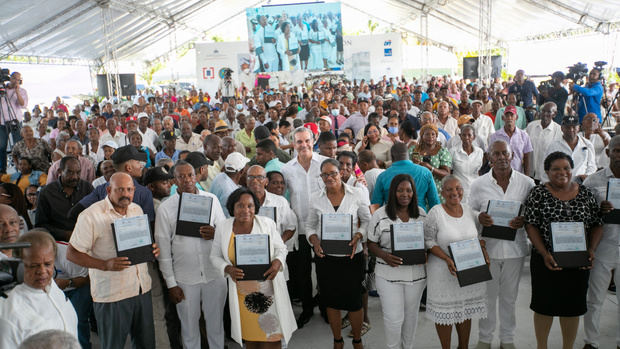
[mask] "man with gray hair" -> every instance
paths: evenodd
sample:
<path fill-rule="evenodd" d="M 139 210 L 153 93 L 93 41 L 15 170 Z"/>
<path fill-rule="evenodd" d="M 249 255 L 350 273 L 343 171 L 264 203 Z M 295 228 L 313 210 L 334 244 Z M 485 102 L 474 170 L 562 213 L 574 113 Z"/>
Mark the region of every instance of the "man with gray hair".
<path fill-rule="evenodd" d="M 93 164 L 91 160 L 86 157 L 82 156 L 82 145 L 80 141 L 71 139 L 66 142 L 64 156 L 72 156 L 78 159 L 80 163 L 80 170 L 81 168 L 80 177 L 81 179 L 90 183 L 95 179 L 95 169 Z M 48 175 L 46 184 L 49 184 L 57 180 L 60 173 L 59 169 L 60 163 L 60 159 L 52 164 L 48 171 Z"/>
<path fill-rule="evenodd" d="M 55 240 L 49 233 L 38 231 L 31 231 L 21 236 L 16 242 L 30 243 L 30 247 L 16 251 L 17 257 L 22 259 L 24 266 L 24 282 L 9 292 L 6 299 L 0 298 L 0 348 L 16 348 L 29 336 L 40 331 L 52 329 L 61 330 L 75 336 L 77 335 L 77 316 L 73 306 L 53 280 L 55 260 L 57 249 Z"/>
<path fill-rule="evenodd" d="M 19 236 L 20 230 L 20 218 L 16 210 L 10 206 L 5 204 L 0 204 L 0 243 L 15 243 Z M 0 250 L 0 260 L 9 258 L 13 256 L 14 250 L 10 249 L 5 250 Z"/>
<path fill-rule="evenodd" d="M 45 330 L 32 335 L 25 339 L 18 348 L 21 349 L 39 349 L 43 348 L 50 349 L 83 349 L 78 341 L 74 336 L 67 332 L 59 330 Z"/>
<path fill-rule="evenodd" d="M 284 165 L 281 170 L 290 194 L 291 207 L 297 216 L 298 224 L 298 249 L 289 252 L 287 263 L 290 269 L 290 284 L 289 288 L 301 298 L 303 311 L 297 320 L 298 328 L 302 328 L 309 321 L 313 314 L 314 302 L 312 293 L 311 266 L 311 249 L 305 235 L 305 223 L 308 215 L 310 194 L 319 191 L 320 164 L 327 158 L 313 152 L 314 138 L 312 133 L 308 128 L 300 127 L 293 132 L 293 143 L 297 156 Z"/>
<path fill-rule="evenodd" d="M 533 120 L 526 126 L 526 131 L 530 138 L 533 150 L 533 156 L 530 157 L 531 161 L 530 170 L 528 174 L 538 181 L 542 180 L 544 173 L 544 162 L 546 151 L 551 143 L 562 138 L 562 133 L 561 126 L 554 121 L 557 111 L 557 105 L 553 102 L 547 102 L 542 105 L 539 114 L 539 120 Z"/>
<path fill-rule="evenodd" d="M 514 348 L 514 336 L 516 325 L 515 305 L 518 291 L 521 272 L 527 252 L 527 242 L 523 216 L 517 216 L 510 221 L 510 227 L 517 230 L 515 240 L 508 240 L 484 237 L 488 254 L 491 260 L 490 267 L 493 279 L 487 283 L 488 317 L 479 321 L 479 341 L 477 349 L 490 349 L 497 323 L 497 315 L 499 311 L 499 335 L 502 348 L 507 349 Z M 478 218 L 481 225 L 488 228 L 495 223 L 492 218 L 486 211 L 490 200 L 514 201 L 524 203 L 530 191 L 535 185 L 533 180 L 527 176 L 513 169 L 511 165 L 513 154 L 509 144 L 503 140 L 496 140 L 490 145 L 488 153 L 490 163 L 492 167 L 491 171 L 476 179 L 472 183 L 468 202 L 473 210 L 481 212 Z"/>

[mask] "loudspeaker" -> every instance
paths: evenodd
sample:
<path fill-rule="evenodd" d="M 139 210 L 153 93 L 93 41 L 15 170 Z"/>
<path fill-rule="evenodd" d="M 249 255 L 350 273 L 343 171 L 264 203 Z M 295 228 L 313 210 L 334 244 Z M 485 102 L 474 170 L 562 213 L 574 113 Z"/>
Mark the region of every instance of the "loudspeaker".
<path fill-rule="evenodd" d="M 479 77 L 478 72 L 478 57 L 464 57 L 463 60 L 463 78 L 468 79 L 476 79 Z M 501 56 L 491 56 L 491 78 L 501 77 L 501 71 L 502 65 L 501 60 Z"/>
<path fill-rule="evenodd" d="M 136 85 L 135 74 L 119 74 L 120 84 L 121 96 L 131 96 L 136 95 Z M 107 79 L 107 75 L 103 74 L 97 74 L 97 80 L 98 96 L 107 96 L 113 94 L 108 91 Z M 112 74 L 110 77 L 112 88 L 114 91 L 117 87 L 116 79 L 116 75 Z"/>

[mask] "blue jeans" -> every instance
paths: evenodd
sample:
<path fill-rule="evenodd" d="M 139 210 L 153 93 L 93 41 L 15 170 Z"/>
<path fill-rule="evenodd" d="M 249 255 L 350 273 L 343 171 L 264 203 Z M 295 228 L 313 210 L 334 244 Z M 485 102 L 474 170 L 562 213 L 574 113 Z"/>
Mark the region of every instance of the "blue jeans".
<path fill-rule="evenodd" d="M 89 283 L 79 288 L 64 292 L 71 302 L 77 314 L 78 322 L 78 340 L 82 348 L 83 349 L 91 349 L 90 336 L 90 326 L 89 321 L 92 304 L 92 299 L 90 291 L 90 285 Z"/>
<path fill-rule="evenodd" d="M 0 172 L 5 173 L 7 168 L 7 153 L 8 135 L 9 133 L 6 125 L 0 125 Z M 16 129 L 11 132 L 13 142 L 12 143 L 13 145 L 21 139 L 20 131 Z"/>

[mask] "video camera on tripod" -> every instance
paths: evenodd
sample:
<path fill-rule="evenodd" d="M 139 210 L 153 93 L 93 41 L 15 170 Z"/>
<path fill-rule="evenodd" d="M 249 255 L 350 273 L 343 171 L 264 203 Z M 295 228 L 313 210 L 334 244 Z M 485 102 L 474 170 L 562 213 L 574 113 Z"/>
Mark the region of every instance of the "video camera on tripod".
<path fill-rule="evenodd" d="M 24 268 L 23 263 L 20 259 L 12 258 L 0 260 L 0 297 L 5 298 L 7 297 L 7 292 L 9 291 L 19 284 L 23 282 L 24 276 Z M 30 247 L 32 243 L 6 243 L 4 244 L 0 244 L 0 250 L 13 249 L 21 249 Z"/>
<path fill-rule="evenodd" d="M 5 69 L 0 68 L 0 105 L 4 103 L 7 107 L 8 115 L 4 115 L 3 108 L 0 108 L 0 118 L 4 120 L 9 132 L 19 132 L 21 128 L 18 120 L 16 116 L 15 112 L 11 106 L 7 97 L 7 90 L 9 87 L 8 81 L 12 80 L 11 79 L 11 74 L 9 69 L 3 68 Z"/>
<path fill-rule="evenodd" d="M 10 76 L 10 70 L 8 69 L 0 69 L 0 96 L 2 96 L 6 94 L 6 89 L 9 85 L 5 83 L 9 81 L 10 81 L 11 77 Z"/>

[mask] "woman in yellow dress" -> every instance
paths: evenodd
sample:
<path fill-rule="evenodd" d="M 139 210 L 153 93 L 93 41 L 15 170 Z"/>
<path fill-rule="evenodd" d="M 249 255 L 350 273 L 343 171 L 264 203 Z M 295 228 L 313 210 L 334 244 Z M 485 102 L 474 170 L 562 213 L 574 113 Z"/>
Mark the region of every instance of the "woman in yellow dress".
<path fill-rule="evenodd" d="M 256 196 L 246 188 L 239 188 L 230 195 L 226 206 L 232 217 L 217 226 L 210 259 L 218 271 L 227 277 L 229 292 L 229 305 L 231 316 L 231 330 L 233 339 L 240 344 L 245 343 L 247 349 L 263 349 L 281 348 L 281 340 L 288 342 L 293 331 L 297 328 L 289 297 L 285 279 L 282 273 L 288 249 L 278 233 L 275 222 L 270 218 L 257 215 L 260 205 Z M 265 281 L 245 280 L 243 270 L 236 267 L 234 242 L 235 236 L 243 234 L 269 234 L 269 243 L 271 266 L 264 274 Z"/>

